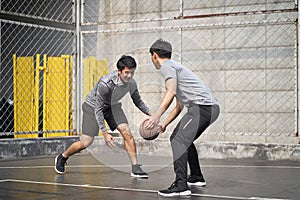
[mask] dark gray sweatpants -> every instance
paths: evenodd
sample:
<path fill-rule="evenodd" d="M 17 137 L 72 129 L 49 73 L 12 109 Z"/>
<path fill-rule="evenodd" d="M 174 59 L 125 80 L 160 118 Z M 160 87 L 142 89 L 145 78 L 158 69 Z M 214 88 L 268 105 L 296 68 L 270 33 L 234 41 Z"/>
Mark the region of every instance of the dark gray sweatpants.
<path fill-rule="evenodd" d="M 191 170 L 191 174 L 195 175 L 202 176 L 197 151 L 193 143 L 205 130 L 212 123 L 218 118 L 220 110 L 218 105 L 206 106 L 208 105 L 194 105 L 189 107 L 187 112 L 181 119 L 174 130 L 170 138 L 173 155 L 173 159 L 174 169 L 176 176 L 176 181 L 181 180 L 187 182 L 187 164 L 188 162 Z"/>

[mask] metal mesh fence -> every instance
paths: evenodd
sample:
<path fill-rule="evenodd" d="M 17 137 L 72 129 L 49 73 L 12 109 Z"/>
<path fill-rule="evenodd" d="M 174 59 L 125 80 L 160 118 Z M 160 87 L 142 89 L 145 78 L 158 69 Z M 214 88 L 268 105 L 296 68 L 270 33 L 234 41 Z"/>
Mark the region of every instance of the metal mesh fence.
<path fill-rule="evenodd" d="M 36 18 L 41 19 L 39 20 L 58 21 L 64 23 L 71 23 L 74 21 L 73 18 L 73 2 L 68 0 L 61 0 L 44 1 L 22 0 L 24 1 L 15 0 L 11 1 L 7 0 L 2 0 L 1 3 L 1 13 L 10 14 L 27 17 Z"/>
<path fill-rule="evenodd" d="M 108 59 L 110 71 L 116 69 L 115 65 L 118 58 L 123 54 L 130 54 L 138 60 L 138 66 L 135 76 L 143 99 L 154 110 L 158 106 L 164 90 L 160 75 L 153 67 L 150 59 L 149 48 L 156 39 L 162 38 L 172 43 L 174 51 L 173 59 L 188 67 L 203 79 L 211 89 L 221 105 L 221 115 L 217 123 L 212 126 L 206 133 L 202 139 L 207 140 L 251 141 L 256 142 L 297 142 L 297 52 L 297 9 L 294 1 L 249 1 L 245 2 L 235 1 L 139 1 L 98 1 L 86 0 L 83 9 L 83 24 L 92 29 L 82 32 L 83 57 L 94 55 L 101 59 Z M 129 97 L 123 103 L 127 114 L 131 120 L 131 127 L 134 133 L 138 133 L 138 125 L 144 117 L 132 104 Z"/>
<path fill-rule="evenodd" d="M 0 80 L 1 86 L 0 90 L 1 102 L 0 108 L 1 130 L 1 137 L 11 137 L 20 138 L 69 135 L 73 132 L 73 115 L 72 111 L 73 83 L 73 54 L 75 51 L 75 28 L 70 28 L 73 21 L 73 3 L 70 1 L 3 1 L 1 2 L 1 51 Z"/>
<path fill-rule="evenodd" d="M 29 1 L 19 1 L 1 1 L 1 68 L 0 73 L 2 105 L 2 132 L 12 134 L 22 132 L 45 134 L 46 133 L 64 134 L 73 130 L 75 126 L 80 128 L 80 118 L 73 122 L 74 112 L 80 110 L 80 106 L 87 94 L 102 75 L 116 69 L 116 63 L 122 54 L 131 54 L 137 61 L 138 65 L 135 76 L 143 100 L 154 110 L 159 104 L 164 88 L 159 72 L 155 70 L 150 60 L 149 47 L 155 40 L 162 38 L 172 43 L 174 51 L 173 58 L 192 70 L 206 82 L 218 100 L 221 106 L 221 114 L 218 120 L 203 136 L 203 140 L 245 141 L 262 142 L 298 142 L 298 118 L 297 27 L 297 5 L 293 0 L 273 1 L 258 0 L 252 1 L 202 1 L 182 0 L 170 1 L 162 0 L 156 1 L 118 0 L 101 1 L 97 0 Z M 14 88 L 13 53 L 18 57 L 33 57 L 33 71 L 40 67 L 40 80 L 32 83 L 34 88 L 39 81 L 39 109 L 44 111 L 38 111 L 39 120 L 35 120 L 34 130 L 16 130 L 13 113 L 17 104 Z M 54 58 L 54 65 L 67 70 L 59 72 L 69 74 L 70 78 L 62 82 L 53 81 L 62 77 L 54 75 L 52 79 L 53 98 L 52 101 L 61 103 L 50 103 L 49 108 L 58 108 L 64 112 L 55 112 L 72 122 L 67 125 L 56 124 L 47 129 L 44 124 L 47 116 L 43 115 L 48 111 L 42 109 L 47 100 L 51 101 L 46 90 L 44 60 L 43 54 Z M 138 138 L 138 125 L 145 116 L 135 108 L 128 95 L 122 102 L 134 134 Z M 81 32 L 75 32 L 75 26 L 79 19 Z M 76 5 L 80 5 L 80 17 L 76 18 Z M 36 99 L 30 98 L 34 103 L 31 109 L 37 110 Z M 37 65 L 36 53 L 41 55 L 41 62 Z M 75 94 L 80 91 L 80 98 L 75 99 Z M 79 50 L 76 44 L 76 39 L 80 39 Z M 73 62 L 78 55 L 80 63 Z M 75 82 L 79 82 L 80 88 L 76 87 Z M 62 93 L 67 94 L 61 99 Z M 76 71 L 76 64 L 80 70 Z M 36 78 L 36 71 L 32 76 Z M 26 90 L 31 90 L 28 85 Z"/>

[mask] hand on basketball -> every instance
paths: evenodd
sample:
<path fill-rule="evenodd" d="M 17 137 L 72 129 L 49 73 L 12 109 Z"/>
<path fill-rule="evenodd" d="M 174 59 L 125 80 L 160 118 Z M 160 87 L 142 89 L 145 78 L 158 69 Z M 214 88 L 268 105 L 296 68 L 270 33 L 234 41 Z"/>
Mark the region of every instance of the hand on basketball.
<path fill-rule="evenodd" d="M 147 129 L 153 129 L 159 122 L 159 117 L 154 116 L 156 115 L 152 115 L 148 118 L 150 119 L 146 122 L 145 127 Z"/>
<path fill-rule="evenodd" d="M 115 146 L 114 141 L 114 137 L 111 135 L 110 135 L 106 130 L 103 134 L 105 141 L 108 147 L 113 148 Z"/>

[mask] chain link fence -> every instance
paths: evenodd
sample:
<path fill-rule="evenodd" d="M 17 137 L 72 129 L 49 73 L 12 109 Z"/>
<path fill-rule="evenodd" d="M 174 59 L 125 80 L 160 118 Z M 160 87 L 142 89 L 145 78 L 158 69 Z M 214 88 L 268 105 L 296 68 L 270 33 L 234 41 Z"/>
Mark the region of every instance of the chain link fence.
<path fill-rule="evenodd" d="M 80 106 L 86 95 L 102 75 L 116 69 L 116 61 L 124 54 L 132 55 L 137 61 L 138 65 L 135 76 L 143 100 L 154 110 L 159 104 L 165 90 L 159 72 L 154 69 L 150 59 L 149 48 L 154 41 L 161 38 L 172 43 L 174 51 L 173 58 L 188 67 L 204 80 L 217 98 L 221 106 L 221 114 L 217 122 L 204 133 L 202 140 L 210 141 L 271 142 L 298 143 L 298 137 L 298 30 L 298 13 L 297 2 L 292 0 L 272 1 L 259 0 L 242 2 L 233 0 L 211 1 L 173 0 L 175 1 L 116 0 L 102 1 L 97 0 L 55 1 L 5 1 L 1 0 L 1 69 L 0 73 L 2 105 L 1 114 L 1 135 L 16 135 L 30 133 L 46 137 L 45 133 L 50 133 L 56 136 L 73 132 L 80 133 Z M 32 87 L 37 88 L 36 83 L 39 82 L 39 93 L 33 94 L 31 110 L 35 110 L 39 117 L 31 124 L 35 129 L 16 128 L 16 120 L 28 118 L 29 112 L 19 111 L 18 116 L 14 116 L 19 96 L 23 93 L 16 94 L 13 67 L 13 57 L 16 53 L 16 58 L 33 56 L 33 69 L 40 69 L 39 81 L 33 81 L 32 86 L 25 86 L 30 92 Z M 49 57 L 60 58 L 64 61 L 53 60 L 58 69 L 69 69 L 62 72 L 68 74 L 64 82 L 51 81 L 61 76 L 54 76 L 49 82 L 54 94 L 47 94 L 45 79 L 44 53 Z M 138 126 L 145 117 L 133 104 L 128 96 L 122 102 L 134 135 L 138 137 Z M 54 124 L 48 128 L 43 125 L 49 121 L 45 115 L 53 107 L 52 120 L 62 121 L 64 125 Z M 41 54 L 41 59 L 37 65 L 36 54 Z M 77 6 L 79 6 L 80 14 L 76 15 Z M 36 71 L 30 79 L 36 78 Z M 37 96 L 40 103 L 36 103 Z M 168 128 L 169 133 L 173 127 Z"/>
<path fill-rule="evenodd" d="M 297 11 L 295 1 L 250 1 L 246 2 L 234 1 L 220 1 L 216 2 L 204 1 L 116 1 L 91 1 L 85 1 L 82 20 L 84 25 L 93 29 L 82 32 L 83 44 L 83 57 L 89 56 L 91 52 L 101 59 L 108 58 L 110 70 L 115 69 L 116 60 L 123 54 L 131 54 L 138 60 L 138 66 L 136 76 L 142 97 L 149 106 L 155 110 L 158 104 L 164 89 L 159 74 L 152 65 L 149 54 L 149 47 L 157 38 L 162 38 L 172 43 L 174 50 L 174 58 L 191 69 L 207 83 L 221 104 L 221 115 L 217 123 L 210 128 L 203 137 L 204 140 L 247 141 L 260 142 L 297 142 L 298 117 L 297 108 Z M 130 101 L 124 101 L 134 132 L 138 132 L 138 125 L 144 117 L 136 109 L 130 107 Z"/>
<path fill-rule="evenodd" d="M 73 54 L 75 51 L 75 28 L 73 28 L 74 18 L 74 6 L 72 1 L 63 0 L 47 1 L 33 1 L 29 0 L 21 1 L 15 1 L 1 0 L 1 41 L 0 92 L 1 101 L 0 110 L 0 125 L 1 137 L 9 137 L 22 138 L 39 137 L 72 135 L 74 130 L 73 125 L 73 103 Z"/>

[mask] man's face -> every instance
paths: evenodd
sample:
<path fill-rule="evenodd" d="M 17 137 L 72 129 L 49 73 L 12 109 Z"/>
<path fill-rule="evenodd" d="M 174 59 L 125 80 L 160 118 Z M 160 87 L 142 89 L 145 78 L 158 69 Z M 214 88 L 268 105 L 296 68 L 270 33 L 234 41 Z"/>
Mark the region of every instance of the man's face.
<path fill-rule="evenodd" d="M 123 81 L 121 82 L 128 83 L 131 78 L 133 78 L 135 70 L 135 68 L 131 68 L 125 67 L 122 71 L 118 70 L 119 78 Z"/>
<path fill-rule="evenodd" d="M 160 69 L 161 66 L 160 65 L 157 58 L 158 58 L 158 56 L 154 51 L 153 54 L 151 56 L 152 63 L 153 63 L 156 69 Z"/>

